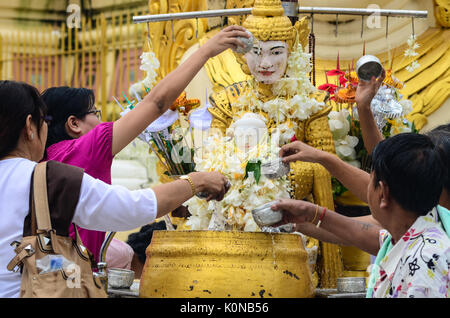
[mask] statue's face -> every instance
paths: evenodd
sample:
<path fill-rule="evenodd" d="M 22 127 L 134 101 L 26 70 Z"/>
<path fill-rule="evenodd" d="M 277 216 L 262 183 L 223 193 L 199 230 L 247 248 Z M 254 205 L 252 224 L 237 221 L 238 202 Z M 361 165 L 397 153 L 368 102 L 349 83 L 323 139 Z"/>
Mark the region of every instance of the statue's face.
<path fill-rule="evenodd" d="M 251 73 L 255 78 L 256 80 L 265 84 L 272 84 L 279 80 L 284 75 L 287 65 L 288 56 L 289 52 L 287 43 L 282 41 L 260 41 L 255 43 L 251 51 L 245 55 L 246 60 Z"/>

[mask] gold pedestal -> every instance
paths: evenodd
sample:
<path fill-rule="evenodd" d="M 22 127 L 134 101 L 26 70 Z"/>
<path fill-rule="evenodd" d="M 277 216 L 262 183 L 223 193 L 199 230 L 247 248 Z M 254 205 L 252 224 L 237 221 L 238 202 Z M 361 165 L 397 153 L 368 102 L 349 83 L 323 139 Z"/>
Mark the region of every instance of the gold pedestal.
<path fill-rule="evenodd" d="M 311 273 L 307 261 L 307 255 L 300 236 L 293 234 L 275 234 L 256 232 L 187 231 L 155 231 L 151 242 L 146 251 L 147 258 L 141 278 L 139 296 L 147 298 L 249 298 L 253 297 L 260 298 L 307 298 L 315 296 Z"/>
<path fill-rule="evenodd" d="M 368 277 L 369 273 L 367 272 L 367 268 L 370 264 L 370 254 L 367 253 L 355 247 L 351 246 L 341 246 L 342 251 L 344 263 L 344 277 Z"/>

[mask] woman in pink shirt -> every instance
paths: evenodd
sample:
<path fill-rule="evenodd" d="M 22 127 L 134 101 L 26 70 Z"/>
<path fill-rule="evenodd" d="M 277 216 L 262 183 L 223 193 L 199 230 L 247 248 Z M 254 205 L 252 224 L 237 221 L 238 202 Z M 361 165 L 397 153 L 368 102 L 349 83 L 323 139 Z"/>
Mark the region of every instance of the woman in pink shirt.
<path fill-rule="evenodd" d="M 210 58 L 215 56 L 229 48 L 235 49 L 239 46 L 245 46 L 236 37 L 249 37 L 244 28 L 237 26 L 229 26 L 221 31 L 202 46 L 185 62 L 159 82 L 134 110 L 114 122 L 101 123 L 99 113 L 95 106 L 95 98 L 93 92 L 87 89 L 63 87 L 51 88 L 44 92 L 42 96 L 49 109 L 48 115 L 52 116 L 52 122 L 49 128 L 45 160 L 54 160 L 80 167 L 84 169 L 86 173 L 107 183 L 111 184 L 111 168 L 113 157 L 132 141 L 151 123 L 161 115 L 164 114 L 206 62 Z M 100 248 L 106 233 L 78 228 L 82 241 L 98 262 Z"/>

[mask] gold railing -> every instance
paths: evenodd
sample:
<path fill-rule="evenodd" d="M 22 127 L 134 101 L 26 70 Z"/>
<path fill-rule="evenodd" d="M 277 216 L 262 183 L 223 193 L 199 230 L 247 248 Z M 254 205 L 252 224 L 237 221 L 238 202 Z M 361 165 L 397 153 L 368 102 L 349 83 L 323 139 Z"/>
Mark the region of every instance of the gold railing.
<path fill-rule="evenodd" d="M 30 30 L 13 30 L 0 36 L 0 80 L 12 80 L 26 82 L 38 88 L 41 92 L 50 87 L 60 86 L 83 87 L 94 90 L 98 107 L 102 109 L 103 120 L 116 120 L 121 109 L 114 101 L 113 96 L 121 101 L 125 101 L 122 92 L 128 95 L 128 90 L 131 84 L 141 80 L 145 75 L 140 69 L 140 56 L 143 50 L 147 30 L 145 25 L 132 24 L 132 16 L 147 13 L 132 10 L 120 12 L 115 12 L 107 18 L 102 14 L 89 18 L 82 18 L 80 28 L 68 28 L 65 21 L 57 25 L 43 25 Z"/>

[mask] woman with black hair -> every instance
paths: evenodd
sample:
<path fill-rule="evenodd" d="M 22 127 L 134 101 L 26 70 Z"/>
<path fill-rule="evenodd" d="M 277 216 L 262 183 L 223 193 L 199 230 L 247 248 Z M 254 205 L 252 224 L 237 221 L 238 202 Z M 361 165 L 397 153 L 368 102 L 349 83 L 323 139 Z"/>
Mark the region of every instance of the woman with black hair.
<path fill-rule="evenodd" d="M 222 174 L 214 172 L 210 173 L 197 172 L 189 174 L 190 182 L 180 180 L 156 186 L 152 189 L 130 191 L 121 186 L 112 186 L 83 172 L 80 168 L 49 160 L 47 164 L 47 188 L 52 228 L 56 230 L 56 235 L 69 236 L 69 227 L 72 222 L 86 229 L 101 231 L 126 231 L 152 222 L 168 213 L 200 191 L 207 191 L 213 198 L 222 199 L 227 190 L 227 180 Z M 18 297 L 20 292 L 21 272 L 7 271 L 7 264 L 17 256 L 10 244 L 15 241 L 20 242 L 25 234 L 27 229 L 31 229 L 30 196 L 31 178 L 36 165 L 43 157 L 47 138 L 48 124 L 47 108 L 36 89 L 28 84 L 11 81 L 0 81 L 0 256 L 0 297 Z"/>
<path fill-rule="evenodd" d="M 134 253 L 131 263 L 131 268 L 135 273 L 135 278 L 140 279 L 142 272 L 144 266 L 146 261 L 146 250 L 150 243 L 151 243 L 152 237 L 154 231 L 162 230 L 166 230 L 166 225 L 164 221 L 160 221 L 154 223 L 143 226 L 138 232 L 133 233 L 128 236 L 127 244 L 133 249 Z"/>
<path fill-rule="evenodd" d="M 80 88 L 59 87 L 46 90 L 42 96 L 49 108 L 49 115 L 53 118 L 49 131 L 45 160 L 54 160 L 83 168 L 86 173 L 107 183 L 111 184 L 111 167 L 114 156 L 130 143 L 151 123 L 162 114 L 164 114 L 206 62 L 210 58 L 229 48 L 233 48 L 244 45 L 236 37 L 250 37 L 241 26 L 229 26 L 217 34 L 202 46 L 186 61 L 175 70 L 160 81 L 143 100 L 130 112 L 115 122 L 100 123 L 99 112 L 95 106 L 95 97 L 91 90 Z M 101 246 L 105 238 L 105 233 L 79 229 L 80 238 L 98 261 Z M 73 228 L 70 234 L 74 237 Z"/>

